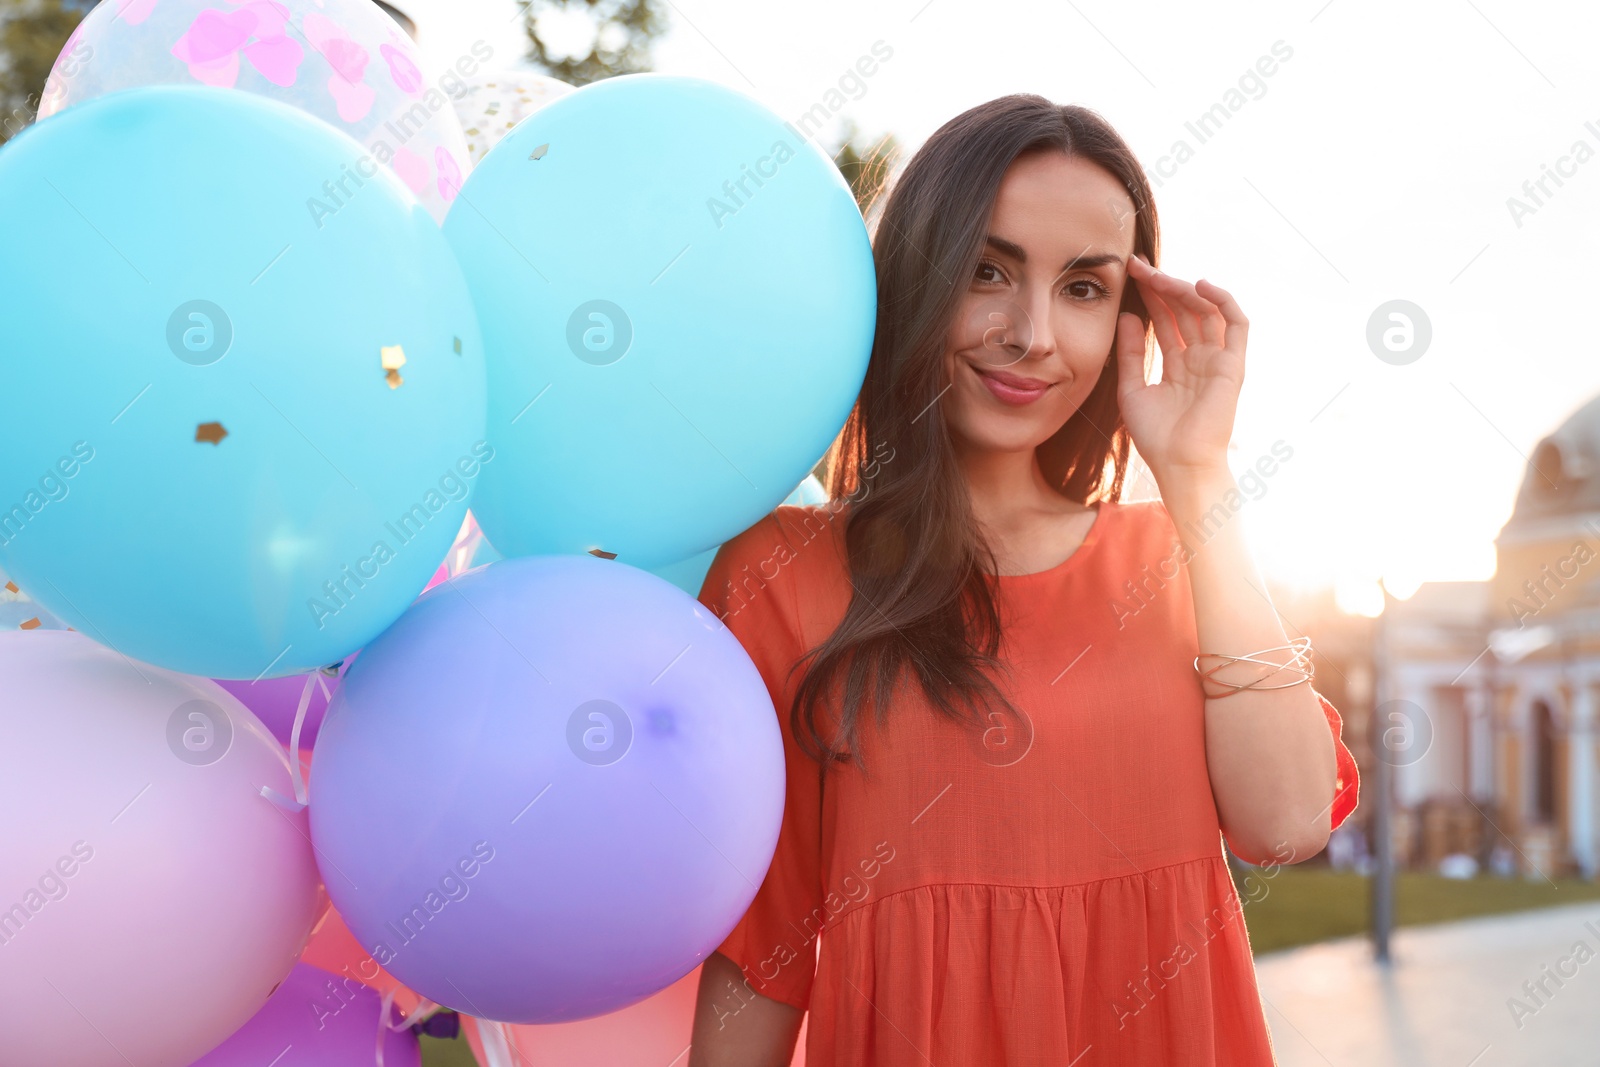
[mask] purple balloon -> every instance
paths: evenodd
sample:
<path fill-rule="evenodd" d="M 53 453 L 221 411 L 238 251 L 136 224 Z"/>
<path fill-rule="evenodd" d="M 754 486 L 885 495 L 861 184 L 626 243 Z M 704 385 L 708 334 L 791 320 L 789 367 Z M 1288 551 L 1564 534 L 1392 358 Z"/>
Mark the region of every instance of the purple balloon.
<path fill-rule="evenodd" d="M 558 1023 L 604 1014 L 644 999 L 691 972 L 731 931 L 750 904 L 773 856 L 782 816 L 785 772 L 781 735 L 768 688 L 739 642 L 708 609 L 668 582 L 627 565 L 583 555 L 507 559 L 463 574 L 424 595 L 352 665 L 322 727 L 311 794 L 311 830 L 329 896 L 359 941 L 393 976 L 426 998 L 481 1018 L 520 1023 Z"/>
<path fill-rule="evenodd" d="M 289 745 L 294 720 L 305 685 L 306 674 L 253 681 L 216 679 L 219 684 L 254 712 L 282 744 Z M 320 686 L 313 683 L 313 691 L 300 739 L 300 747 L 307 750 L 313 747 L 328 705 Z M 330 677 L 325 679 L 331 694 L 338 688 L 339 678 Z"/>
<path fill-rule="evenodd" d="M 381 1020 L 381 995 L 357 981 L 299 962 L 259 1011 L 242 1028 L 190 1067 L 358 1067 L 376 1063 L 376 1048 Z M 408 1028 L 384 1034 L 384 1067 L 420 1067 L 421 1055 L 418 1039 Z"/>

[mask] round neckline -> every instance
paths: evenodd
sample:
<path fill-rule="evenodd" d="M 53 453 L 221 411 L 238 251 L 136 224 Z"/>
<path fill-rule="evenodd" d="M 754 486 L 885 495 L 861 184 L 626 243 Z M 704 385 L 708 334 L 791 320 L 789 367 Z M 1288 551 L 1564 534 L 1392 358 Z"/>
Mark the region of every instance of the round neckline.
<path fill-rule="evenodd" d="M 1116 510 L 1115 502 L 1103 499 L 1094 506 L 1095 518 L 1082 541 L 1066 558 L 1055 565 L 1044 570 L 1020 574 L 1004 574 L 995 576 L 1001 583 L 1014 583 L 1046 578 L 1057 575 L 1067 570 L 1100 540 L 1110 513 Z"/>

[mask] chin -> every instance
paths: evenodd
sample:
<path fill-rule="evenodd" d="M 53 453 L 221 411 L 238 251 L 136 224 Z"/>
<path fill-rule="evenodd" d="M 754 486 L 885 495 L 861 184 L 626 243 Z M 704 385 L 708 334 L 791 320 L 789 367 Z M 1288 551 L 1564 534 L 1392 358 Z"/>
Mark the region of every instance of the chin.
<path fill-rule="evenodd" d="M 966 448 L 974 451 L 1003 453 L 1032 451 L 1051 437 L 1061 425 L 1040 425 L 1033 419 L 994 417 L 990 416 L 964 421 L 951 427 Z"/>

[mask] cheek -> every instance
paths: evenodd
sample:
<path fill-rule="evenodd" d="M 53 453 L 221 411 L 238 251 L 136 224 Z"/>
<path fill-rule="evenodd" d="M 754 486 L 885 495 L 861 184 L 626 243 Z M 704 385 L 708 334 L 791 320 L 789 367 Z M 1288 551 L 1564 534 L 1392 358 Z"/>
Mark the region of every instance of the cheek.
<path fill-rule="evenodd" d="M 1057 333 L 1057 345 L 1060 357 L 1068 369 L 1073 380 L 1067 388 L 1076 401 L 1081 401 L 1093 387 L 1098 378 L 1112 365 L 1116 332 L 1115 312 L 1105 315 L 1083 316 L 1068 324 Z"/>
<path fill-rule="evenodd" d="M 964 301 L 950 328 L 947 347 L 951 352 L 981 353 L 986 363 L 1004 367 L 1020 360 L 1032 345 L 1033 335 L 1032 323 L 1025 309 L 1015 301 L 1006 296 L 992 295 L 988 296 L 970 296 Z"/>
<path fill-rule="evenodd" d="M 964 307 L 951 326 L 947 347 L 952 351 L 964 351 L 981 345 L 982 333 L 981 317 L 974 313 L 974 308 Z"/>
<path fill-rule="evenodd" d="M 1064 355 L 1074 368 L 1093 367 L 1104 361 L 1112 352 L 1116 334 L 1118 308 L 1108 301 L 1103 307 L 1090 314 L 1076 316 L 1064 323 L 1059 335 L 1059 341 Z"/>

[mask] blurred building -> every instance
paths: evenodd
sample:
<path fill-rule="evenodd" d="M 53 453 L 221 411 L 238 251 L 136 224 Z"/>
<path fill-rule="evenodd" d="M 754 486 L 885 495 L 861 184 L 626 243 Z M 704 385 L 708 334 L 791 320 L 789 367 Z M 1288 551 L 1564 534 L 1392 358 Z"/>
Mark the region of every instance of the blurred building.
<path fill-rule="evenodd" d="M 1511 516 L 1496 539 L 1497 571 L 1491 581 L 1425 583 L 1410 599 L 1394 602 L 1380 628 L 1390 672 L 1375 719 L 1372 755 L 1380 755 L 1396 766 L 1396 853 L 1401 862 L 1434 869 L 1448 856 L 1467 856 L 1504 873 L 1595 876 L 1600 865 L 1600 784 L 1596 780 L 1596 723 L 1600 698 L 1600 458 L 1600 397 L 1594 398 L 1538 444 L 1527 467 Z"/>

